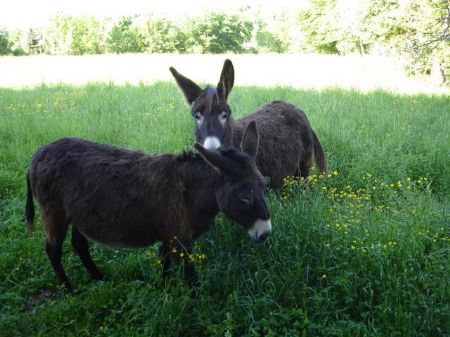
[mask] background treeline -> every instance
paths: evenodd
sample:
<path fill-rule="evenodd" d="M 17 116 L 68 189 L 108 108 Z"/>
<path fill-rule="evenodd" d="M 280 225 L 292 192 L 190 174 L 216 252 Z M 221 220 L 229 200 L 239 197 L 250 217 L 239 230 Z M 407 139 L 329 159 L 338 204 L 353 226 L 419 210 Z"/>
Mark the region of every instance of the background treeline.
<path fill-rule="evenodd" d="M 168 18 L 144 15 L 126 16 L 116 19 L 111 18 L 100 20 L 94 17 L 53 16 L 45 28 L 32 28 L 25 32 L 20 30 L 9 32 L 0 28 L 0 55 L 29 55 L 33 54 L 74 55 L 113 53 L 212 53 L 315 52 L 345 55 L 351 53 L 406 56 L 409 72 L 431 74 L 440 84 L 450 77 L 450 6 L 447 0 L 311 0 L 309 8 L 299 11 L 285 11 L 267 16 L 246 8 L 235 14 L 214 12 L 176 22 Z"/>

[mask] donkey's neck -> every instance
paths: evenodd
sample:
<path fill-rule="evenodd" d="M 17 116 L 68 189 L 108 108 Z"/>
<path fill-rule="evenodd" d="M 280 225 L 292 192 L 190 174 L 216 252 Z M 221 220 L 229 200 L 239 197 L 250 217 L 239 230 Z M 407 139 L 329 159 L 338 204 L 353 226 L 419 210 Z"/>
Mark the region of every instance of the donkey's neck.
<path fill-rule="evenodd" d="M 232 144 L 236 149 L 240 149 L 241 144 L 245 128 L 241 123 L 235 123 L 235 121 L 232 130 Z"/>
<path fill-rule="evenodd" d="M 184 162 L 181 168 L 181 174 L 185 186 L 183 194 L 184 203 L 191 211 L 192 220 L 198 227 L 197 232 L 200 234 L 209 229 L 213 219 L 220 212 L 216 197 L 216 192 L 221 180 L 219 173 L 199 157 L 195 155 L 191 159 Z"/>

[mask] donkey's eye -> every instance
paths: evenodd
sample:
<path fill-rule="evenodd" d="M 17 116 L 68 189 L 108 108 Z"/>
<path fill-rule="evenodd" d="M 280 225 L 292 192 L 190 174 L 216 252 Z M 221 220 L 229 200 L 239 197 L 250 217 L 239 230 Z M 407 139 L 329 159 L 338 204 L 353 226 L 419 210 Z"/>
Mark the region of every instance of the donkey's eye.
<path fill-rule="evenodd" d="M 240 200 L 244 203 L 248 205 L 252 203 L 253 201 L 253 196 L 249 193 L 244 193 L 240 196 Z"/>
<path fill-rule="evenodd" d="M 226 121 L 227 117 L 228 119 L 229 114 L 226 112 L 222 112 L 220 116 L 220 117 L 222 121 Z"/>
<path fill-rule="evenodd" d="M 193 117 L 198 121 L 200 121 L 202 118 L 202 116 L 200 112 L 197 112 L 193 114 Z"/>

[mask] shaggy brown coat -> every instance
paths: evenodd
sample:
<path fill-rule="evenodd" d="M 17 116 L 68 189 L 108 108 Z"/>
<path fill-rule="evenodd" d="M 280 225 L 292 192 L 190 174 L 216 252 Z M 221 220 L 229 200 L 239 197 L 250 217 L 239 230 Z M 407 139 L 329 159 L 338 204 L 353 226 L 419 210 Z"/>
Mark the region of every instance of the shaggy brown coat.
<path fill-rule="evenodd" d="M 258 136 L 254 123 L 249 126 L 243 145 L 244 153 L 231 148 L 220 152 L 206 150 L 200 144 L 195 145 L 200 154 L 186 153 L 179 155 L 167 154 L 153 155 L 75 138 L 63 138 L 43 147 L 36 152 L 29 167 L 27 179 L 28 188 L 26 210 L 26 216 L 30 232 L 34 222 L 33 195 L 40 205 L 42 221 L 46 239 L 46 251 L 59 281 L 71 287 L 61 264 L 62 245 L 68 228 L 72 223 L 72 246 L 94 279 L 101 279 L 102 275 L 92 260 L 89 252 L 87 239 L 112 247 L 145 247 L 156 241 L 162 241 L 161 250 L 165 273 L 171 259 L 178 264 L 181 255 L 189 257 L 194 242 L 201 234 L 209 229 L 216 214 L 221 210 L 225 215 L 241 224 L 246 229 L 252 231 L 252 241 L 262 241 L 271 233 L 251 230 L 257 221 L 271 219 L 263 194 L 265 183 L 254 162 L 254 155 L 257 150 Z M 188 258 L 185 264 L 185 276 L 192 280 L 196 273 Z"/>
<path fill-rule="evenodd" d="M 282 101 L 275 101 L 262 107 L 253 113 L 234 121 L 227 100 L 229 94 L 234 84 L 234 69 L 230 60 L 226 60 L 216 89 L 208 87 L 203 90 L 191 80 L 180 74 L 173 67 L 169 68 L 191 107 L 191 113 L 196 120 L 195 133 L 196 141 L 211 149 L 220 147 L 239 146 L 246 126 L 252 121 L 256 122 L 260 136 L 260 145 L 256 159 L 257 165 L 263 175 L 269 177 L 271 187 L 276 189 L 282 187 L 284 176 L 308 176 L 314 159 L 320 172 L 325 173 L 327 169 L 325 155 L 321 145 L 304 112 L 293 105 Z M 215 141 L 210 143 L 207 139 Z"/>

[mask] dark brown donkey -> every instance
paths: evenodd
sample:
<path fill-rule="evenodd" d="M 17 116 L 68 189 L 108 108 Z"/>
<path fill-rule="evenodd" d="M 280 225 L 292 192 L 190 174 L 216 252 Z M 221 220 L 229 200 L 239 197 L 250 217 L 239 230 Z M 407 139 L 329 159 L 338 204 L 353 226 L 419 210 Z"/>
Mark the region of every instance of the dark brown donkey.
<path fill-rule="evenodd" d="M 265 180 L 256 167 L 254 159 L 258 146 L 258 134 L 254 122 L 246 130 L 242 144 L 242 152 L 232 148 L 219 151 L 208 150 L 198 144 L 194 144 L 200 155 L 188 152 L 180 155 L 168 154 L 153 155 L 74 138 L 62 138 L 37 150 L 28 169 L 26 215 L 30 232 L 34 222 L 33 195 L 40 205 L 42 221 L 46 239 L 46 251 L 59 281 L 70 287 L 61 262 L 62 246 L 69 224 L 72 224 L 72 246 L 93 278 L 101 280 L 102 276 L 91 258 L 88 247 L 88 239 L 111 247 L 145 247 L 156 241 L 162 241 L 160 252 L 163 263 L 163 274 L 167 271 L 170 261 L 177 263 L 184 259 L 184 275 L 189 281 L 197 276 L 189 258 L 194 241 L 203 233 L 209 229 L 216 214 L 221 211 L 228 217 L 242 225 L 247 231 L 252 241 L 256 243 L 264 241 L 272 232 L 270 214 L 264 198 Z"/>
<path fill-rule="evenodd" d="M 202 144 L 205 148 L 212 149 L 231 146 L 239 147 L 246 126 L 251 122 L 256 121 L 261 140 L 256 159 L 257 166 L 263 175 L 269 177 L 271 188 L 282 188 L 283 178 L 287 176 L 298 176 L 307 177 L 314 159 L 320 172 L 325 173 L 327 169 L 325 156 L 318 138 L 312 129 L 304 112 L 293 105 L 282 101 L 275 101 L 262 107 L 253 113 L 234 121 L 227 100 L 234 83 L 234 70 L 231 60 L 226 60 L 216 89 L 208 86 L 203 90 L 191 80 L 180 74 L 173 67 L 169 68 L 192 108 L 191 113 L 196 120 L 195 131 L 196 141 Z"/>

